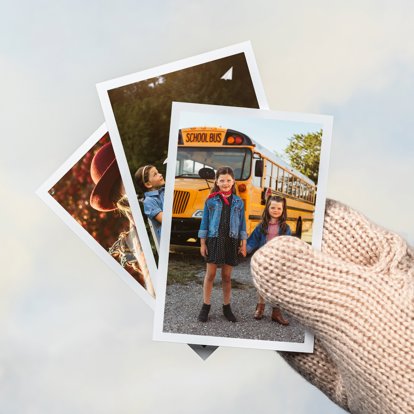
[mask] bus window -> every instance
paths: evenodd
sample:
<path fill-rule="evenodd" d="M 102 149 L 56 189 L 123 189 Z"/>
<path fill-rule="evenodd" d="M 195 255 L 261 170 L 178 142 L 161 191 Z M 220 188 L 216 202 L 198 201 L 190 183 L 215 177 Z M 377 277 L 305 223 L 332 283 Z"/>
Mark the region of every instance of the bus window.
<path fill-rule="evenodd" d="M 291 194 L 291 175 L 289 172 L 285 171 L 284 175 L 283 192 L 287 194 Z"/>
<path fill-rule="evenodd" d="M 305 183 L 301 180 L 299 184 L 299 196 L 302 200 L 304 197 L 304 193 Z"/>
<path fill-rule="evenodd" d="M 281 185 L 280 191 L 283 193 L 285 192 L 285 187 L 286 175 L 286 171 L 284 170 L 280 171 L 282 172 Z"/>
<path fill-rule="evenodd" d="M 298 182 L 297 177 L 293 176 L 292 177 L 292 195 L 296 197 L 297 197 L 297 186 Z"/>
<path fill-rule="evenodd" d="M 184 160 L 183 165 L 183 169 L 182 174 L 187 175 L 194 175 L 194 161 L 192 160 Z"/>
<path fill-rule="evenodd" d="M 276 178 L 275 174 L 277 170 L 276 171 L 276 167 L 272 162 L 271 165 L 271 172 L 270 177 L 271 175 L 270 182 L 270 187 L 273 189 L 277 188 L 276 187 Z"/>
<path fill-rule="evenodd" d="M 266 188 L 271 187 L 271 183 L 272 167 L 272 163 L 268 160 L 266 160 L 266 167 L 265 172 L 266 170 L 265 177 L 265 181 L 264 185 Z"/>
<path fill-rule="evenodd" d="M 178 147 L 177 158 L 179 166 L 176 171 L 176 176 L 192 178 L 199 178 L 198 172 L 201 168 L 206 167 L 211 168 L 215 171 L 219 168 L 225 166 L 229 166 L 234 170 L 236 180 L 245 179 L 249 178 L 251 167 L 251 163 L 252 155 L 250 150 L 245 148 L 230 148 L 226 147 L 210 148 L 206 147 L 202 148 L 185 147 Z"/>
<path fill-rule="evenodd" d="M 271 183 L 270 185 L 273 190 L 276 190 L 277 188 L 277 183 L 276 185 L 277 177 L 277 166 L 273 164 L 272 167 L 272 172 Z"/>
<path fill-rule="evenodd" d="M 292 175 L 291 182 L 291 194 L 294 196 L 296 196 L 296 192 L 297 186 L 296 188 L 297 183 L 297 179 L 296 177 Z"/>
<path fill-rule="evenodd" d="M 304 183 L 299 178 L 298 183 L 298 197 L 301 198 L 302 198 L 303 192 L 303 185 Z"/>
<path fill-rule="evenodd" d="M 296 177 L 295 182 L 295 193 L 296 197 L 300 198 L 300 179 Z"/>
<path fill-rule="evenodd" d="M 294 194 L 296 197 L 300 197 L 300 179 L 296 177 L 294 179 Z"/>
<path fill-rule="evenodd" d="M 296 197 L 297 183 L 297 179 L 296 177 L 292 176 L 291 183 L 292 191 L 291 189 L 292 193 L 291 194 Z"/>
<path fill-rule="evenodd" d="M 312 188 L 310 188 L 309 195 L 309 201 L 312 202 L 314 201 L 314 189 Z"/>
<path fill-rule="evenodd" d="M 303 187 L 302 198 L 303 200 L 307 200 L 308 194 L 308 185 L 307 183 L 303 183 Z"/>
<path fill-rule="evenodd" d="M 311 202 L 314 203 L 315 201 L 316 191 L 315 191 L 316 189 L 314 188 L 313 187 L 311 192 L 312 194 Z"/>
<path fill-rule="evenodd" d="M 274 185 L 274 189 L 277 190 L 278 184 L 278 177 L 279 169 L 277 165 L 273 165 L 273 173 Z"/>
<path fill-rule="evenodd" d="M 282 192 L 283 188 L 283 172 L 284 170 L 278 167 L 277 185 L 276 190 L 280 192 Z"/>
<path fill-rule="evenodd" d="M 304 198 L 306 201 L 310 201 L 310 188 L 309 184 L 305 184 L 305 191 Z"/>
<path fill-rule="evenodd" d="M 308 185 L 307 190 L 307 201 L 310 201 L 311 203 L 312 199 L 312 190 Z"/>
<path fill-rule="evenodd" d="M 248 150 L 245 154 L 244 159 L 242 163 L 241 170 L 241 180 L 247 180 L 250 176 L 250 172 L 252 161 L 252 153 L 249 151 Z M 237 178 L 237 174 L 235 174 L 236 180 Z"/>
<path fill-rule="evenodd" d="M 302 185 L 302 196 L 301 196 L 303 200 L 307 200 L 308 193 L 307 190 L 307 185 L 308 184 L 304 183 Z"/>

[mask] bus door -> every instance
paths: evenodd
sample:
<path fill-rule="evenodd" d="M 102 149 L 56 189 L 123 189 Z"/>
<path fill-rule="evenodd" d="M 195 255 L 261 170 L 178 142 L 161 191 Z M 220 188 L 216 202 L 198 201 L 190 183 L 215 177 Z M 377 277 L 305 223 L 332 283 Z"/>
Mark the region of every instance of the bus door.
<path fill-rule="evenodd" d="M 247 232 L 250 234 L 261 220 L 261 218 L 264 207 L 262 203 L 263 181 L 264 164 L 264 160 L 258 153 L 254 153 L 252 165 L 251 179 L 252 187 L 250 190 L 250 205 L 248 211 L 248 221 Z"/>

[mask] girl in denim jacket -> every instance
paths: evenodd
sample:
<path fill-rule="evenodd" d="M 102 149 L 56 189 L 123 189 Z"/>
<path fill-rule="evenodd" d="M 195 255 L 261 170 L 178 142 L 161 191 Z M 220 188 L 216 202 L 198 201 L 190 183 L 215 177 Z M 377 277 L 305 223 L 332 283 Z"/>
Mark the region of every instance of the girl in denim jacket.
<path fill-rule="evenodd" d="M 135 179 L 137 184 L 144 194 L 144 198 L 143 205 L 145 214 L 151 222 L 154 229 L 158 245 L 160 242 L 161 229 L 163 213 L 164 195 L 164 188 L 165 182 L 162 174 L 158 172 L 157 168 L 152 165 L 146 165 L 139 168 L 135 173 Z"/>
<path fill-rule="evenodd" d="M 238 265 L 238 254 L 246 255 L 246 243 L 247 235 L 243 201 L 236 195 L 234 173 L 230 167 L 220 167 L 216 173 L 214 186 L 204 206 L 203 215 L 198 235 L 201 244 L 200 251 L 202 256 L 206 259 L 207 267 L 203 287 L 203 305 L 198 318 L 202 322 L 207 322 L 211 305 L 210 302 L 213 285 L 218 265 L 221 265 L 221 271 L 223 295 L 223 313 L 227 320 L 236 323 L 236 318 L 232 312 L 230 305 L 231 289 L 231 277 L 233 266 Z"/>
<path fill-rule="evenodd" d="M 291 235 L 291 230 L 289 226 L 286 222 L 287 215 L 286 200 L 284 197 L 275 196 L 271 196 L 267 199 L 264 211 L 263 210 L 262 220 L 256 227 L 247 240 L 247 253 L 250 253 L 263 246 L 268 241 L 277 236 L 284 235 Z M 279 307 L 275 306 L 272 311 L 272 320 L 283 325 L 289 325 L 289 323 L 283 316 Z M 254 317 L 258 320 L 262 319 L 265 307 L 264 299 L 258 294 L 258 301 Z"/>

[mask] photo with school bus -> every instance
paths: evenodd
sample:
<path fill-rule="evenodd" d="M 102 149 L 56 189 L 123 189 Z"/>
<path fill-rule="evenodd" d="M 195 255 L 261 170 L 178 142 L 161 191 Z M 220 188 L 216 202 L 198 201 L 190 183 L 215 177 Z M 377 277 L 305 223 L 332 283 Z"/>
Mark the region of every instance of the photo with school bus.
<path fill-rule="evenodd" d="M 177 246 L 199 246 L 198 232 L 203 212 L 204 205 L 214 183 L 215 172 L 222 166 L 229 166 L 234 171 L 237 195 L 243 200 L 245 209 L 246 230 L 249 235 L 261 220 L 267 197 L 277 195 L 285 198 L 287 206 L 287 223 L 290 227 L 293 235 L 310 243 L 312 238 L 312 227 L 317 187 L 317 183 L 275 153 L 261 145 L 245 133 L 228 128 L 210 127 L 181 128 L 179 132 L 175 176 L 170 243 Z M 320 151 L 321 132 L 312 134 L 312 145 L 308 150 L 314 149 L 313 160 Z M 307 137 L 303 134 L 292 137 L 285 158 L 298 144 L 299 140 Z"/>
<path fill-rule="evenodd" d="M 332 123 L 332 116 L 294 113 L 182 103 L 173 103 L 165 192 L 165 217 L 161 241 L 156 312 L 154 323 L 154 339 L 221 346 L 249 346 L 266 349 L 293 350 L 300 352 L 311 352 L 314 338 L 299 321 L 275 304 L 266 304 L 254 285 L 250 269 L 250 262 L 254 253 L 276 237 L 297 237 L 317 248 L 321 246 Z"/>

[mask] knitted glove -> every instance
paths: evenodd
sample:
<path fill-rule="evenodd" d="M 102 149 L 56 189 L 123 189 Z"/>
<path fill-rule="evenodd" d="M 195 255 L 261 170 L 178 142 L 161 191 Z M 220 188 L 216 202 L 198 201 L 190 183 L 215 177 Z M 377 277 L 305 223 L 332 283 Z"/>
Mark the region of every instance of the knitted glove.
<path fill-rule="evenodd" d="M 358 213 L 343 204 L 328 199 L 325 216 L 322 252 L 314 250 L 308 244 L 294 237 L 284 236 L 275 238 L 252 256 L 251 267 L 255 285 L 265 300 L 284 309 L 315 332 L 315 346 L 313 354 L 282 353 L 283 357 L 300 373 L 336 403 L 352 413 L 414 413 L 414 331 L 413 327 L 414 309 L 414 252 L 401 237 L 377 226 Z"/>

